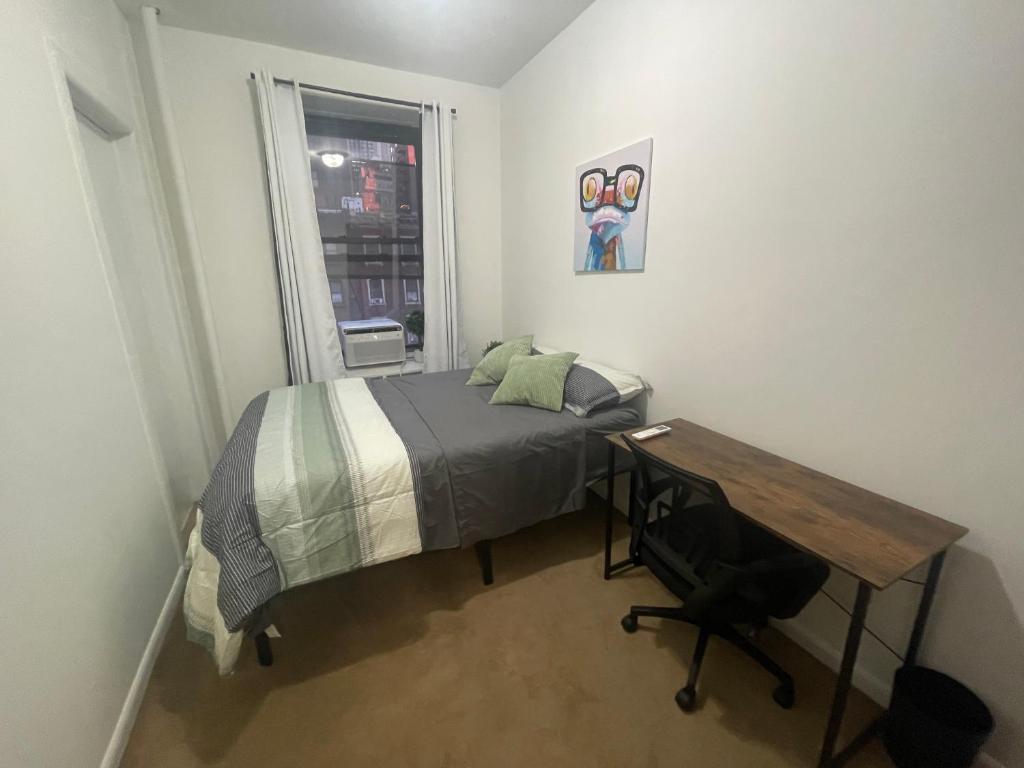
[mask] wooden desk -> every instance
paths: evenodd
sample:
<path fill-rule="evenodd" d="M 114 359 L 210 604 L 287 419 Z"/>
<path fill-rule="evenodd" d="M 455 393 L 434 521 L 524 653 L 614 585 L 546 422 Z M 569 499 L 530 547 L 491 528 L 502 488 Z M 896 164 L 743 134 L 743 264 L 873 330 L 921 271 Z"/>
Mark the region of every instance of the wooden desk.
<path fill-rule="evenodd" d="M 881 719 L 852 741 L 840 754 L 834 754 L 872 589 L 883 590 L 925 562 L 931 562 L 904 663 L 914 665 L 947 548 L 968 532 L 965 528 L 681 419 L 659 422 L 673 427 L 671 433 L 645 441 L 644 448 L 665 462 L 717 481 L 734 509 L 771 532 L 857 578 L 858 590 L 846 641 L 833 704 L 818 766 L 841 766 L 880 729 Z M 608 515 L 606 524 L 605 578 L 632 564 L 629 560 L 611 563 L 611 539 L 616 449 L 628 450 L 620 434 L 608 435 Z"/>

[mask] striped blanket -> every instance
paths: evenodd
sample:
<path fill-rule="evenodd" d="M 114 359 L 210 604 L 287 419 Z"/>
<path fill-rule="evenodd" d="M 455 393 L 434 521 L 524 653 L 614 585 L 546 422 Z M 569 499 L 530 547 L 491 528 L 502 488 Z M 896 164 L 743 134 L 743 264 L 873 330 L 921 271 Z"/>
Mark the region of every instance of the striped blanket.
<path fill-rule="evenodd" d="M 190 570 L 183 607 L 190 637 L 208 647 L 224 675 L 232 670 L 245 633 L 257 632 L 267 624 L 267 602 L 291 587 L 422 551 L 470 546 L 480 540 L 496 538 L 584 505 L 587 480 L 603 473 L 607 444 L 601 436 L 644 423 L 641 398 L 579 418 L 568 411 L 554 412 L 527 407 L 490 405 L 495 386 L 466 387 L 467 370 L 371 380 L 355 378 L 272 390 L 255 398 L 242 415 L 204 493 L 189 547 Z"/>
<path fill-rule="evenodd" d="M 363 379 L 340 380 L 278 389 L 262 394 L 250 403 L 230 439 L 202 498 L 189 545 L 190 570 L 183 607 L 190 638 L 208 647 L 222 675 L 232 671 L 245 632 L 259 608 L 284 589 L 422 551 L 413 468 L 405 445 Z"/>

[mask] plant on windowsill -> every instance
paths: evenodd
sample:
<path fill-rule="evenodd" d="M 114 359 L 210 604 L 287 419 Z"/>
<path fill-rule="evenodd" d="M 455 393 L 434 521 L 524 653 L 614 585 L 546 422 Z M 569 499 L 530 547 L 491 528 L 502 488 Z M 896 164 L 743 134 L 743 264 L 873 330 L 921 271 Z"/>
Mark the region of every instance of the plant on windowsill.
<path fill-rule="evenodd" d="M 423 345 L 424 323 L 424 315 L 422 311 L 417 310 L 407 314 L 405 319 L 406 329 L 417 337 L 418 341 L 414 348 L 414 360 L 419 363 L 423 363 Z"/>

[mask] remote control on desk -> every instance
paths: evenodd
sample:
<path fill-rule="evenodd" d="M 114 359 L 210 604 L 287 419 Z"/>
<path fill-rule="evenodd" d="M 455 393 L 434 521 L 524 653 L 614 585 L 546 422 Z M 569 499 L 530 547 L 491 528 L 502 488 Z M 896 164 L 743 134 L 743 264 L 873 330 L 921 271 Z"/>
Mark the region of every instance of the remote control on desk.
<path fill-rule="evenodd" d="M 664 425 L 658 425 L 630 435 L 631 438 L 639 442 L 647 440 L 660 435 L 666 434 L 671 431 L 671 427 Z"/>

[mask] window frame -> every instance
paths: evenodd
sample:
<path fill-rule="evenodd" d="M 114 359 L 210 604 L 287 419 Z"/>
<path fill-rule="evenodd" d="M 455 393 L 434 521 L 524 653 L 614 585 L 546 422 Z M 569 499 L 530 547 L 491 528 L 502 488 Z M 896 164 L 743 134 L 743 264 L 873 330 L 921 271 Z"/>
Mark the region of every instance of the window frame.
<path fill-rule="evenodd" d="M 330 278 L 328 280 L 332 304 L 336 306 L 345 306 L 344 295 L 344 278 Z"/>
<path fill-rule="evenodd" d="M 374 277 L 372 278 L 364 278 L 367 292 L 367 306 L 380 306 L 387 307 L 387 296 L 384 277 Z M 380 298 L 375 300 L 371 286 L 374 282 L 379 283 L 380 289 Z"/>
<path fill-rule="evenodd" d="M 403 303 L 407 305 L 422 307 L 423 303 L 422 287 L 421 278 L 402 278 L 404 302 Z M 409 296 L 409 288 L 408 286 L 410 282 L 415 282 L 416 301 L 410 301 Z"/>

